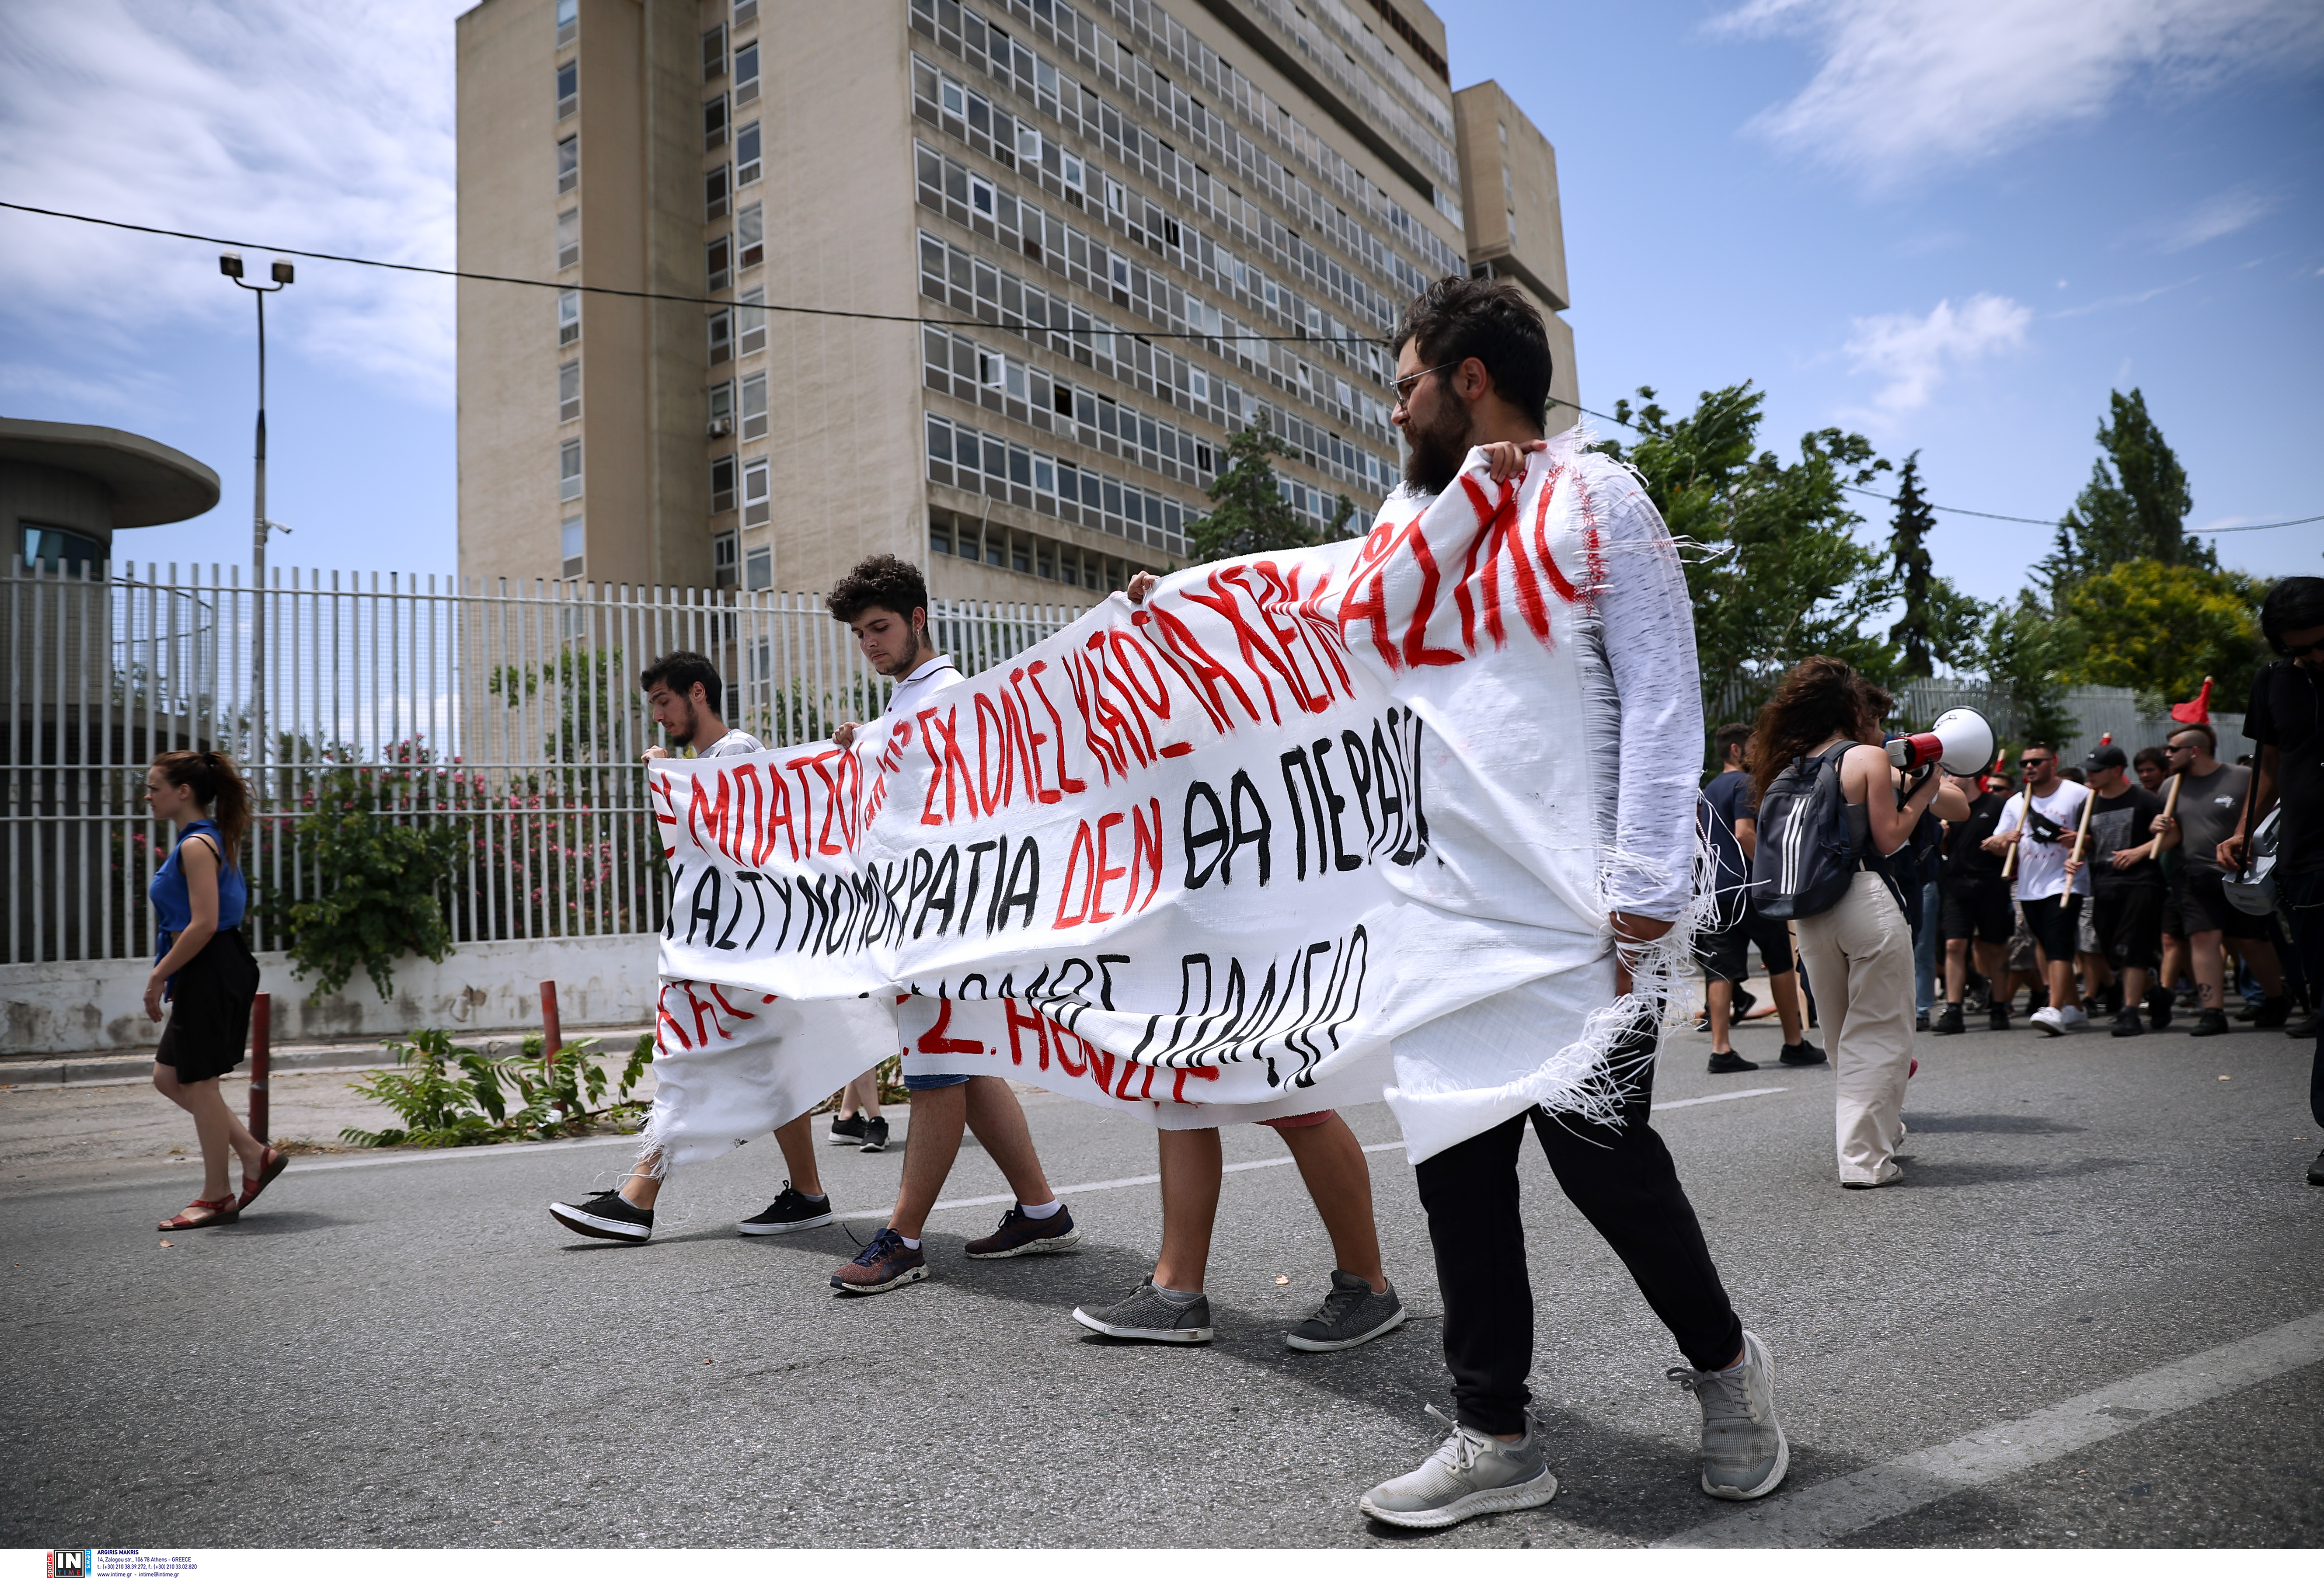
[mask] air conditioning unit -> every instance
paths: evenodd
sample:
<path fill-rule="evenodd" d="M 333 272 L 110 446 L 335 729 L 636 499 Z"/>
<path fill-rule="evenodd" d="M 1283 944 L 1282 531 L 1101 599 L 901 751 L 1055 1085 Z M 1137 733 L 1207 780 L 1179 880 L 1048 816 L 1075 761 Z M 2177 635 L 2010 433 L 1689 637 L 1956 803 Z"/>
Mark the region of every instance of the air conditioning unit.
<path fill-rule="evenodd" d="M 713 438 L 722 437 L 732 434 L 733 430 L 733 418 L 722 417 L 710 419 L 706 426 L 707 436 Z"/>

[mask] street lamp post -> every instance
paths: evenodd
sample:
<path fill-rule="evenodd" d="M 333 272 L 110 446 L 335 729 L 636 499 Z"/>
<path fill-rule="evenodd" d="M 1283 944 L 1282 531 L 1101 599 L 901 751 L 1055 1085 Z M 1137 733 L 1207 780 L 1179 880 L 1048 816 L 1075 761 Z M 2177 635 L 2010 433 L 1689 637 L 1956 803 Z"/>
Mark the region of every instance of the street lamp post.
<path fill-rule="evenodd" d="M 252 623 L 253 742 L 251 755 L 253 770 L 262 770 L 269 756 L 267 717 L 265 568 L 269 522 L 266 510 L 265 354 L 263 304 L 266 297 L 294 282 L 292 262 L 278 258 L 271 262 L 272 285 L 254 283 L 244 279 L 243 260 L 238 253 L 227 252 L 219 257 L 221 273 L 254 295 L 257 308 L 258 401 L 255 428 L 255 471 L 254 519 L 254 596 Z M 264 799 L 272 787 L 261 775 L 258 779 L 261 799 Z"/>

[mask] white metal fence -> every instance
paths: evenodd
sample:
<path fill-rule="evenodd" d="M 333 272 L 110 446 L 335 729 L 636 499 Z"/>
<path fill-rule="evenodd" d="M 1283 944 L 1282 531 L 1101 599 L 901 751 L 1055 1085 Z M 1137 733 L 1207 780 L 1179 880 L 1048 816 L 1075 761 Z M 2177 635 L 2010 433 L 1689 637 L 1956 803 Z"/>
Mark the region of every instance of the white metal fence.
<path fill-rule="evenodd" d="M 654 931 L 665 900 L 638 753 L 656 739 L 635 677 L 651 659 L 678 648 L 704 653 L 727 679 L 726 720 L 777 747 L 823 738 L 841 721 L 876 716 L 889 691 L 816 595 L 557 583 L 464 585 L 456 578 L 281 570 L 265 591 L 264 742 L 254 741 L 255 691 L 250 627 L 260 595 L 235 573 L 131 565 L 54 571 L 11 558 L 0 580 L 0 649 L 7 663 L 0 873 L 6 962 L 143 958 L 154 942 L 146 887 L 167 852 L 164 830 L 143 806 L 144 768 L 158 752 L 186 747 L 224 750 L 242 765 L 258 797 L 243 864 L 257 902 L 245 927 L 254 949 L 281 948 L 281 906 L 314 892 L 313 812 L 357 798 L 388 818 L 456 829 L 463 857 L 443 896 L 457 942 Z M 1078 608 L 949 602 L 930 611 L 940 648 L 974 674 L 1070 623 Z"/>

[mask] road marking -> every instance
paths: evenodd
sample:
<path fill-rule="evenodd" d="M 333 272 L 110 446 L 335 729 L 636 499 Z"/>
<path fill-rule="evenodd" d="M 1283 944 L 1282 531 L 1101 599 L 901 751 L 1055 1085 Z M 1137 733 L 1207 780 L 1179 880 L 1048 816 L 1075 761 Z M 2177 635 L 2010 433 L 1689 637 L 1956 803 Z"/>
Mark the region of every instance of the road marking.
<path fill-rule="evenodd" d="M 1654 1545 L 1673 1548 L 1825 1546 L 1969 1488 L 1992 1484 L 2152 1421 L 2324 1360 L 2324 1314 L 2319 1312 L 2144 1373 L 2011 1421 L 1708 1521 Z"/>
<path fill-rule="evenodd" d="M 1781 1087 L 1749 1089 L 1720 1093 L 1707 1096 L 1653 1104 L 1653 1113 L 1659 1113 L 1672 1109 L 1775 1094 L 1790 1089 Z"/>
<path fill-rule="evenodd" d="M 638 1141 L 633 1134 L 567 1139 L 551 1142 L 498 1144 L 491 1146 L 429 1149 L 377 1156 L 316 1162 L 299 1160 L 295 1166 L 302 1173 L 420 1162 L 529 1154 L 543 1151 L 606 1146 Z M 1653 1112 L 1772 1094 L 1790 1089 L 1776 1087 L 1746 1089 L 1655 1104 Z M 1061 1187 L 1057 1194 L 1085 1193 L 1159 1183 L 1158 1173 Z M 1013 1203 L 1014 1195 L 1001 1195 L 939 1200 L 931 1210 Z M 1287 1166 L 1295 1160 L 1286 1156 L 1225 1165 L 1225 1173 Z M 1401 1151 L 1406 1144 L 1397 1141 L 1364 1146 L 1366 1153 Z M 887 1209 L 838 1215 L 844 1219 L 886 1218 Z"/>

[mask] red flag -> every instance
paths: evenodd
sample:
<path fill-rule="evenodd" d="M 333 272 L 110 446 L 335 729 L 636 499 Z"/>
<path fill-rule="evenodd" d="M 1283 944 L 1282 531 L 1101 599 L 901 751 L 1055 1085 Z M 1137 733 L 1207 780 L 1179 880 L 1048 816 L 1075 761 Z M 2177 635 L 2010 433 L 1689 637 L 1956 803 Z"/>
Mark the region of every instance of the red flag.
<path fill-rule="evenodd" d="M 2212 677 L 2206 675 L 2199 696 L 2191 702 L 2173 705 L 2170 710 L 2171 717 L 2174 721 L 2184 724 L 2209 724 L 2210 721 L 2208 704 L 2213 684 Z"/>

